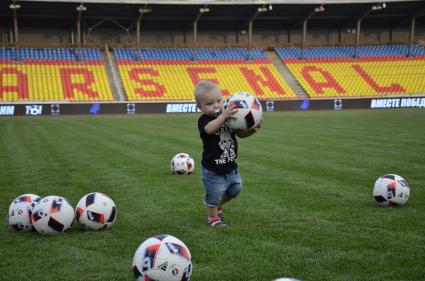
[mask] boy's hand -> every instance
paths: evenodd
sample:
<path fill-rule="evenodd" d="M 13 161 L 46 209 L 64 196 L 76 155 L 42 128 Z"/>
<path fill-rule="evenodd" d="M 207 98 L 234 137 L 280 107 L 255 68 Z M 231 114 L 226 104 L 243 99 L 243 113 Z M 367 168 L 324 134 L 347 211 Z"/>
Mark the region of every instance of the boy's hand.
<path fill-rule="evenodd" d="M 234 107 L 237 105 L 233 104 L 230 104 L 227 108 L 223 108 L 222 113 L 221 113 L 225 120 L 229 119 L 230 118 L 235 118 L 231 116 L 233 115 L 239 110 Z"/>
<path fill-rule="evenodd" d="M 205 133 L 208 134 L 213 134 L 219 130 L 221 126 L 225 123 L 227 119 L 232 118 L 236 118 L 232 116 L 239 110 L 234 107 L 237 105 L 233 105 L 226 108 L 225 109 L 222 105 L 222 110 L 219 116 L 213 120 L 208 123 L 204 128 Z"/>

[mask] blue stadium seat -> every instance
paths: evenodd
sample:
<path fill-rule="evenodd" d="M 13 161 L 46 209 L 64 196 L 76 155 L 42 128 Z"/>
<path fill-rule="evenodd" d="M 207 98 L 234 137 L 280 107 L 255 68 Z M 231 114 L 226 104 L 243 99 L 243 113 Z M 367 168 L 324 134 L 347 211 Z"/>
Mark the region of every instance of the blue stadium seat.
<path fill-rule="evenodd" d="M 358 49 L 358 53 L 359 57 L 382 56 L 406 56 L 408 53 L 408 45 L 383 45 L 381 46 L 360 46 Z M 352 57 L 354 54 L 354 47 L 324 47 L 320 48 L 304 48 L 304 58 L 325 58 Z M 275 48 L 276 52 L 281 59 L 297 59 L 301 57 L 301 48 Z M 421 55 L 425 55 L 425 48 L 421 47 L 418 45 L 413 45 L 412 50 L 412 55 L 415 56 Z"/>
<path fill-rule="evenodd" d="M 72 61 L 78 59 L 78 51 L 74 48 L 20 48 L 19 51 L 21 60 L 68 60 Z M 99 49 L 94 49 L 82 48 L 81 53 L 80 60 L 101 60 L 102 58 L 101 53 Z M 16 60 L 16 52 L 14 48 L 0 48 L 0 60 Z"/>
<path fill-rule="evenodd" d="M 118 48 L 114 50 L 116 59 L 121 60 L 134 60 L 137 54 L 141 60 L 193 60 L 193 53 L 192 49 L 142 49 L 138 50 L 132 49 Z M 233 59 L 240 60 L 245 60 L 248 56 L 248 50 L 244 48 L 231 49 L 231 48 L 218 49 L 200 48 L 196 50 L 196 60 L 229 60 Z M 254 48 L 252 51 L 252 59 L 266 59 L 267 57 L 262 49 Z"/>

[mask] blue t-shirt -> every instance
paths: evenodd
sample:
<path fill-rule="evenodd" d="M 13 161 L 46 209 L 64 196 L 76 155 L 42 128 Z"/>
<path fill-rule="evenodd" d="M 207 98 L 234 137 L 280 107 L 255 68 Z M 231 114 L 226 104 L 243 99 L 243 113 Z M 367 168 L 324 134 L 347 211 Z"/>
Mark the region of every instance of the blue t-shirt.
<path fill-rule="evenodd" d="M 234 130 L 223 124 L 218 131 L 210 135 L 205 133 L 204 129 L 207 124 L 216 118 L 203 114 L 202 114 L 198 121 L 198 126 L 203 145 L 202 165 L 206 168 L 220 175 L 224 175 L 238 168 L 236 163 L 238 146 Z"/>

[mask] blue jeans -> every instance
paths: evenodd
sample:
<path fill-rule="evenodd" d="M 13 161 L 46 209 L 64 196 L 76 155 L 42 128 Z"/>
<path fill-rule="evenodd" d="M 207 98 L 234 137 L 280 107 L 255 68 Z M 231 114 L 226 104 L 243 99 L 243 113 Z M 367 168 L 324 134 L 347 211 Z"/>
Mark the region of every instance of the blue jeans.
<path fill-rule="evenodd" d="M 242 180 L 239 173 L 237 169 L 227 174 L 223 175 L 219 175 L 213 172 L 202 166 L 202 181 L 203 181 L 206 193 L 205 195 L 204 202 L 207 206 L 212 207 L 217 207 L 222 203 L 222 199 L 224 195 L 226 195 L 231 198 L 236 198 L 242 189 Z"/>

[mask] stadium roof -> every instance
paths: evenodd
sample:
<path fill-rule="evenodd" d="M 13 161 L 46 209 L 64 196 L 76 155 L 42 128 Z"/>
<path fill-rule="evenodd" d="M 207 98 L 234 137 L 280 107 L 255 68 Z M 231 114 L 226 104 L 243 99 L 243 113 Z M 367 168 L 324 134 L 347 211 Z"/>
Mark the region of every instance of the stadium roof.
<path fill-rule="evenodd" d="M 150 0 L 126 0 L 114 1 L 88 0 L 84 1 L 64 0 L 60 1 L 40 0 L 16 0 L 21 7 L 18 11 L 18 16 L 20 29 L 36 26 L 42 26 L 54 28 L 74 28 L 77 16 L 76 8 L 82 1 L 87 8 L 82 16 L 85 26 L 93 26 L 103 20 L 102 27 L 114 26 L 113 21 L 118 22 L 125 27 L 132 26 L 139 15 L 139 8 L 148 8 L 152 11 L 143 15 L 142 23 L 142 31 L 169 30 L 181 30 L 190 31 L 193 20 L 199 13 L 201 8 L 208 4 L 209 12 L 203 14 L 198 24 L 199 31 L 225 30 L 236 31 L 245 29 L 248 21 L 257 11 L 258 7 L 268 7 L 267 12 L 259 13 L 255 20 L 255 30 L 292 30 L 301 28 L 303 20 L 320 4 L 324 4 L 325 11 L 314 15 L 309 22 L 309 29 L 319 28 L 328 29 L 347 29 L 355 27 L 356 20 L 378 2 L 376 1 L 364 0 L 348 1 L 340 0 L 268 1 L 214 0 L 208 1 L 186 0 L 174 1 Z M 387 1 L 384 9 L 371 11 L 363 22 L 363 28 L 392 28 L 409 25 L 409 19 L 413 16 L 417 16 L 416 27 L 422 29 L 425 25 L 425 1 Z M 11 27 L 13 14 L 8 5 L 14 1 L 0 1 L 0 26 Z"/>

